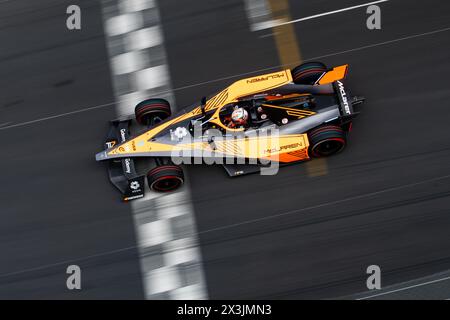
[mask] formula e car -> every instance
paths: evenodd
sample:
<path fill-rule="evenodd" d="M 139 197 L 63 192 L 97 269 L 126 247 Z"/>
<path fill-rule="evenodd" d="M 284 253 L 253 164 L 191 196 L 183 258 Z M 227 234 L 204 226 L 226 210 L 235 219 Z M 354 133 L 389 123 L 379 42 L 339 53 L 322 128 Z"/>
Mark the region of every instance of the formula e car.
<path fill-rule="evenodd" d="M 363 97 L 351 96 L 344 82 L 349 65 L 343 65 L 329 69 L 321 62 L 307 62 L 295 68 L 248 78 L 237 81 L 218 93 L 172 116 L 169 102 L 163 99 L 148 99 L 139 103 L 135 108 L 135 115 L 111 121 L 110 129 L 104 144 L 104 150 L 95 155 L 97 161 L 107 162 L 110 181 L 122 192 L 125 201 L 144 197 L 146 176 L 150 190 L 161 192 L 175 190 L 184 183 L 184 175 L 179 163 L 207 163 L 212 160 L 223 165 L 230 176 L 237 176 L 258 171 L 274 163 L 284 165 L 332 155 L 344 149 L 353 119 L 358 113 L 353 108 L 364 101 Z M 233 117 L 237 109 L 242 121 L 235 123 Z"/>

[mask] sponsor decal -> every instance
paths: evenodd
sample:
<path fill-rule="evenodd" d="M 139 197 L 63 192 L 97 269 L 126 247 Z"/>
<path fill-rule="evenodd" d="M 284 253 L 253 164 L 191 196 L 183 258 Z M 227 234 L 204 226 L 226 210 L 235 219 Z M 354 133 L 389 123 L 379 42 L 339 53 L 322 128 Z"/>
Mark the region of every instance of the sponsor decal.
<path fill-rule="evenodd" d="M 138 181 L 132 181 L 130 184 L 130 188 L 134 190 L 138 190 L 136 189 L 140 188 L 140 185 Z"/>
<path fill-rule="evenodd" d="M 302 144 L 298 143 L 295 143 L 291 144 L 278 147 L 280 148 L 275 148 L 267 149 L 266 148 L 265 153 L 272 153 L 281 152 L 285 150 L 296 148 L 300 146 L 302 146 Z"/>
<path fill-rule="evenodd" d="M 125 172 L 127 173 L 131 173 L 131 169 L 130 160 L 131 159 L 127 158 L 124 160 L 125 166 Z"/>
<path fill-rule="evenodd" d="M 138 195 L 124 198 L 125 201 L 136 199 L 141 198 L 145 195 L 142 194 L 140 195 Z"/>
<path fill-rule="evenodd" d="M 120 134 L 122 142 L 126 141 L 126 129 L 120 129 Z"/>
<path fill-rule="evenodd" d="M 186 128 L 182 127 L 177 127 L 172 133 L 173 137 L 172 141 L 173 140 L 177 139 L 180 140 L 186 136 L 187 136 L 188 132 L 188 130 Z"/>
<path fill-rule="evenodd" d="M 106 142 L 107 147 L 108 149 L 114 147 L 116 145 L 116 141 L 114 140 Z"/>
<path fill-rule="evenodd" d="M 337 81 L 338 85 L 342 100 L 344 108 L 345 113 L 349 115 L 350 114 L 351 114 L 350 108 L 346 93 L 344 87 L 343 83 L 339 81 Z"/>
<path fill-rule="evenodd" d="M 137 181 L 133 181 L 130 185 L 131 193 L 134 194 L 142 194 L 143 192 L 140 185 Z M 134 185 L 135 188 L 133 189 L 133 183 L 136 183 L 136 185 Z"/>
<path fill-rule="evenodd" d="M 247 83 L 253 83 L 257 82 L 266 81 L 270 79 L 274 79 L 283 78 L 285 77 L 285 73 L 283 71 L 282 73 L 272 74 L 274 75 L 263 76 L 257 77 L 250 79 L 247 80 Z"/>

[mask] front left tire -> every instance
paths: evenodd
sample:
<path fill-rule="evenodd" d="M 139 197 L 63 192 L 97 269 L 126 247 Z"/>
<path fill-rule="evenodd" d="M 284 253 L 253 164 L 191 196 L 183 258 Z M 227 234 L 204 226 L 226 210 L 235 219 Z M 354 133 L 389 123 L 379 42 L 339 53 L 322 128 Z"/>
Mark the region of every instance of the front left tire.
<path fill-rule="evenodd" d="M 320 62 L 308 62 L 298 66 L 291 70 L 292 75 L 294 83 L 298 84 L 307 85 L 314 85 L 317 81 L 327 69 L 326 65 Z"/>

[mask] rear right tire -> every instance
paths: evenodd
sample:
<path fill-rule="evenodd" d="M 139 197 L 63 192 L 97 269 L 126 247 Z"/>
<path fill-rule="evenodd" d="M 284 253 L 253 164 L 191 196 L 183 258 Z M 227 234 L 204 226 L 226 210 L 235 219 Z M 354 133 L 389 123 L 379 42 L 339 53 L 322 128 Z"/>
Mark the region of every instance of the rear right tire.
<path fill-rule="evenodd" d="M 310 154 L 314 157 L 323 157 L 330 156 L 337 153 L 341 151 L 345 148 L 346 144 L 346 135 L 344 131 L 340 126 L 334 125 L 323 125 L 311 130 L 308 134 L 310 145 Z"/>

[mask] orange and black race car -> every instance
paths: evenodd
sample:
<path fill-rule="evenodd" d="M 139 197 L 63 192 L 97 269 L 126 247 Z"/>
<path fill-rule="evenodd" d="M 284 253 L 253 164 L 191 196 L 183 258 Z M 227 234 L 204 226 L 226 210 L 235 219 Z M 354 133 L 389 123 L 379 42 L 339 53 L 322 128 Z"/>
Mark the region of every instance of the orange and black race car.
<path fill-rule="evenodd" d="M 169 102 L 162 99 L 148 99 L 135 106 L 135 116 L 111 121 L 111 127 L 105 143 L 105 150 L 96 154 L 96 160 L 107 162 L 110 181 L 123 193 L 123 201 L 144 197 L 145 176 L 151 190 L 162 192 L 174 190 L 184 183 L 183 169 L 178 165 L 182 160 L 186 163 L 221 163 L 231 177 L 259 171 L 274 164 L 282 165 L 304 161 L 312 158 L 329 156 L 342 150 L 345 146 L 353 119 L 357 114 L 353 108 L 365 100 L 361 97 L 351 96 L 344 83 L 349 65 L 340 66 L 329 69 L 321 62 L 307 62 L 295 68 L 240 80 L 209 98 L 202 98 L 201 103 L 185 109 L 172 117 Z"/>

